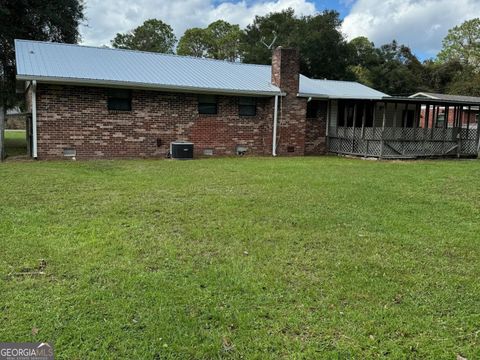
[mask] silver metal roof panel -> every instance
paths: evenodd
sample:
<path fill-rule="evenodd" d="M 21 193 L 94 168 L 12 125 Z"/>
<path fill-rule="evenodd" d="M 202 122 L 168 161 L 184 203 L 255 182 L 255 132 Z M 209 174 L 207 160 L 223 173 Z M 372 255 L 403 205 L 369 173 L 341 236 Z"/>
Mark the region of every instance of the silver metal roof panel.
<path fill-rule="evenodd" d="M 204 92 L 252 95 L 274 95 L 281 94 L 281 90 L 271 83 L 271 66 L 239 63 L 217 60 L 156 53 L 118 49 L 92 47 L 58 43 L 23 40 L 15 40 L 17 80 L 34 80 L 54 83 L 75 84 L 88 84 L 102 86 L 124 86 L 155 89 L 166 89 L 179 91 Z M 387 95 L 355 82 L 323 80 L 316 80 L 300 75 L 299 96 L 322 98 L 332 98 L 381 99 Z"/>
<path fill-rule="evenodd" d="M 337 99 L 381 99 L 390 96 L 386 94 L 356 82 L 329 80 L 322 80 L 310 79 L 300 74 L 300 83 L 299 96 L 316 98 Z"/>

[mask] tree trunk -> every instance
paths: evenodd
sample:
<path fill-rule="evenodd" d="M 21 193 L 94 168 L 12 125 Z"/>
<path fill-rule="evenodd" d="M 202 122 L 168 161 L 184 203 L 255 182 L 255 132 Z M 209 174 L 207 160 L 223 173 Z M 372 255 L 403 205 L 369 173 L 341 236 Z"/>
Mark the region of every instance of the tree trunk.
<path fill-rule="evenodd" d="M 6 113 L 6 109 L 4 106 L 0 106 L 0 161 L 4 160 L 6 156 L 5 147 L 5 131 Z"/>

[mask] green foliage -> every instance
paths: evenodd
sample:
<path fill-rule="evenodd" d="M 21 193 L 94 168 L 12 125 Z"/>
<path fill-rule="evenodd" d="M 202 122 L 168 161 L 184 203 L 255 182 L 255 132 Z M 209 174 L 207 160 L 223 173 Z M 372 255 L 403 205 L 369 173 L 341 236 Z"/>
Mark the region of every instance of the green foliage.
<path fill-rule="evenodd" d="M 287 9 L 280 12 L 270 13 L 264 16 L 256 16 L 252 24 L 247 26 L 242 37 L 242 49 L 245 63 L 270 64 L 273 49 L 278 46 L 299 48 L 301 56 L 301 71 L 304 75 L 316 78 L 344 79 L 350 77 L 347 70 L 349 55 L 348 46 L 342 34 L 339 30 L 341 23 L 338 12 L 332 11 L 325 11 L 313 16 L 296 17 L 293 9 Z"/>
<path fill-rule="evenodd" d="M 166 24 L 160 20 L 156 19 L 148 19 L 140 26 L 127 33 L 118 33 L 111 42 L 112 46 L 116 48 L 127 49 L 165 53 L 174 53 L 174 47 L 177 40 L 170 25 Z"/>
<path fill-rule="evenodd" d="M 13 342 L 53 340 L 58 359 L 455 359 L 458 353 L 469 359 L 479 359 L 480 287 L 480 214 L 479 161 L 372 162 L 334 157 L 274 158 L 211 159 L 186 162 L 158 161 L 12 162 L 0 165 L 0 272 L 1 304 L 0 339 Z"/>
<path fill-rule="evenodd" d="M 298 20 L 294 13 L 293 9 L 290 8 L 277 12 L 270 13 L 264 16 L 256 16 L 252 24 L 247 25 L 242 35 L 241 43 L 241 47 L 243 55 L 243 61 L 247 63 L 264 64 L 271 64 L 271 59 L 273 51 L 277 46 L 292 47 L 298 47 L 297 40 Z"/>
<path fill-rule="evenodd" d="M 25 0 L 1 0 L 0 5 L 0 122 L 0 162 L 4 157 L 4 130 L 6 110 L 17 105 L 23 100 L 21 95 L 16 94 L 14 39 L 21 39 L 51 41 L 71 43 L 76 43 L 79 38 L 78 26 L 84 18 L 82 0 L 53 0 L 47 1 Z"/>
<path fill-rule="evenodd" d="M 424 75 L 422 79 L 425 86 L 431 91 L 439 93 L 451 93 L 451 85 L 463 76 L 463 75 L 467 70 L 459 61 L 450 61 L 443 63 L 431 60 L 426 60 L 423 65 L 424 69 Z"/>
<path fill-rule="evenodd" d="M 4 105 L 8 108 L 15 106 L 19 99 L 15 92 L 15 70 L 14 39 L 24 39 L 76 43 L 79 39 L 78 25 L 84 20 L 83 12 L 84 8 L 82 0 L 55 0 L 45 1 L 23 0 L 1 0 L 0 5 L 0 106 Z"/>
<path fill-rule="evenodd" d="M 186 30 L 183 36 L 180 38 L 177 49 L 177 54 L 198 57 L 208 57 L 208 52 L 210 41 L 205 30 L 200 28 L 192 28 Z"/>
<path fill-rule="evenodd" d="M 466 66 L 474 68 L 476 72 L 480 71 L 480 18 L 476 18 L 464 22 L 464 23 L 449 30 L 448 34 L 443 41 L 443 49 L 438 55 L 438 60 L 443 63 L 451 61 L 457 61 Z"/>
<path fill-rule="evenodd" d="M 356 80 L 366 85 L 371 86 L 390 95 L 409 95 L 425 88 L 421 78 L 424 74 L 424 70 L 423 66 L 409 48 L 394 41 L 377 48 L 367 38 L 361 37 L 352 40 L 349 44 L 350 52 L 350 70 L 354 75 Z"/>
<path fill-rule="evenodd" d="M 240 59 L 241 55 L 239 49 L 241 32 L 238 25 L 233 25 L 223 20 L 219 20 L 212 23 L 205 29 L 198 28 L 194 28 L 187 30 L 180 40 L 177 50 L 177 54 L 182 55 L 187 55 L 201 57 L 206 57 L 223 60 L 236 61 Z"/>

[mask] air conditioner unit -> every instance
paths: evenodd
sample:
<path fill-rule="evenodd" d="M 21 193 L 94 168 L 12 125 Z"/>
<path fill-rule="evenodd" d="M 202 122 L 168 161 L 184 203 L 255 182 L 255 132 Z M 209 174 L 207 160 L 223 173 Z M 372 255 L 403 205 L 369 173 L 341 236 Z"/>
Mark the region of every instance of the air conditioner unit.
<path fill-rule="evenodd" d="M 176 141 L 170 143 L 170 150 L 171 158 L 174 159 L 193 159 L 193 151 L 194 147 L 193 143 L 184 141 Z"/>

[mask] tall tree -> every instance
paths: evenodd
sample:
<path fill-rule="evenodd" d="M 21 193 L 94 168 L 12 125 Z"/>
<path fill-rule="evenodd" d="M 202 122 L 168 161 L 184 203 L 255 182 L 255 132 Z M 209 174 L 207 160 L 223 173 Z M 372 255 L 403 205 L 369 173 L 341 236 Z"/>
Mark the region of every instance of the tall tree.
<path fill-rule="evenodd" d="M 190 28 L 185 31 L 184 35 L 180 38 L 177 49 L 177 55 L 185 55 L 197 57 L 208 57 L 209 45 L 210 41 L 206 32 L 205 29 L 199 28 Z"/>
<path fill-rule="evenodd" d="M 270 64 L 272 55 L 274 48 L 281 45 L 285 47 L 298 46 L 297 41 L 298 20 L 292 8 L 288 8 L 279 12 L 270 13 L 264 16 L 256 16 L 252 24 L 247 25 L 242 35 L 241 42 L 241 47 L 243 55 L 243 61 L 247 63 L 266 64 Z"/>
<path fill-rule="evenodd" d="M 115 37 L 111 42 L 112 46 L 116 48 L 127 49 L 165 53 L 174 53 L 174 48 L 177 41 L 172 29 L 171 26 L 158 19 L 150 19 L 145 21 L 142 25 L 126 33 L 117 33 Z"/>
<path fill-rule="evenodd" d="M 308 16 L 300 18 L 298 22 L 298 29 L 296 33 L 297 41 L 301 54 L 301 69 L 303 74 L 316 78 L 325 78 L 350 80 L 351 76 L 348 71 L 349 54 L 349 47 L 340 30 L 342 22 L 337 11 L 325 11 L 313 16 Z"/>
<path fill-rule="evenodd" d="M 208 38 L 210 42 L 208 52 L 211 58 L 233 61 L 238 60 L 240 56 L 239 48 L 241 33 L 240 29 L 238 25 L 234 25 L 222 20 L 217 20 L 209 25 L 206 30 Z"/>
<path fill-rule="evenodd" d="M 383 45 L 377 50 L 381 59 L 381 63 L 371 69 L 372 75 L 372 82 L 375 88 L 388 94 L 393 95 L 409 95 L 420 90 L 424 90 L 421 79 L 423 70 L 422 65 L 416 57 L 406 45 L 399 45 L 395 40 L 392 43 Z"/>
<path fill-rule="evenodd" d="M 241 56 L 239 48 L 241 31 L 238 25 L 233 25 L 223 20 L 219 20 L 212 23 L 206 28 L 193 28 L 186 31 L 180 40 L 177 50 L 177 54 L 211 58 L 224 60 L 235 61 L 240 60 Z"/>
<path fill-rule="evenodd" d="M 0 159 L 5 158 L 4 143 L 4 134 L 6 110 L 18 104 L 19 99 L 15 93 L 15 68 L 14 39 L 26 39 L 75 43 L 79 40 L 78 25 L 84 20 L 83 9 L 83 0 L 52 0 L 48 1 L 26 0 L 1 0 L 0 5 Z"/>
<path fill-rule="evenodd" d="M 264 16 L 256 16 L 252 24 L 247 26 L 242 37 L 242 47 L 244 58 L 244 62 L 251 63 L 270 64 L 273 49 L 278 46 L 295 47 L 300 50 L 301 71 L 304 75 L 319 78 L 344 79 L 350 77 L 347 69 L 349 54 L 348 46 L 340 30 L 341 21 L 337 12 L 333 11 L 327 11 L 311 16 L 297 17 L 292 9 L 287 9 L 280 12 L 270 13 Z"/>
<path fill-rule="evenodd" d="M 466 71 L 465 67 L 458 61 L 450 61 L 443 63 L 431 60 L 428 60 L 423 63 L 423 68 L 424 74 L 422 78 L 422 81 L 428 89 L 428 90 L 439 93 L 449 93 L 453 90 L 450 89 L 451 85 L 460 80 L 464 75 Z"/>
<path fill-rule="evenodd" d="M 466 66 L 471 68 L 476 72 L 480 72 L 480 18 L 476 18 L 464 22 L 464 23 L 449 30 L 448 34 L 443 41 L 443 47 L 441 51 L 438 55 L 439 62 L 457 61 Z"/>

